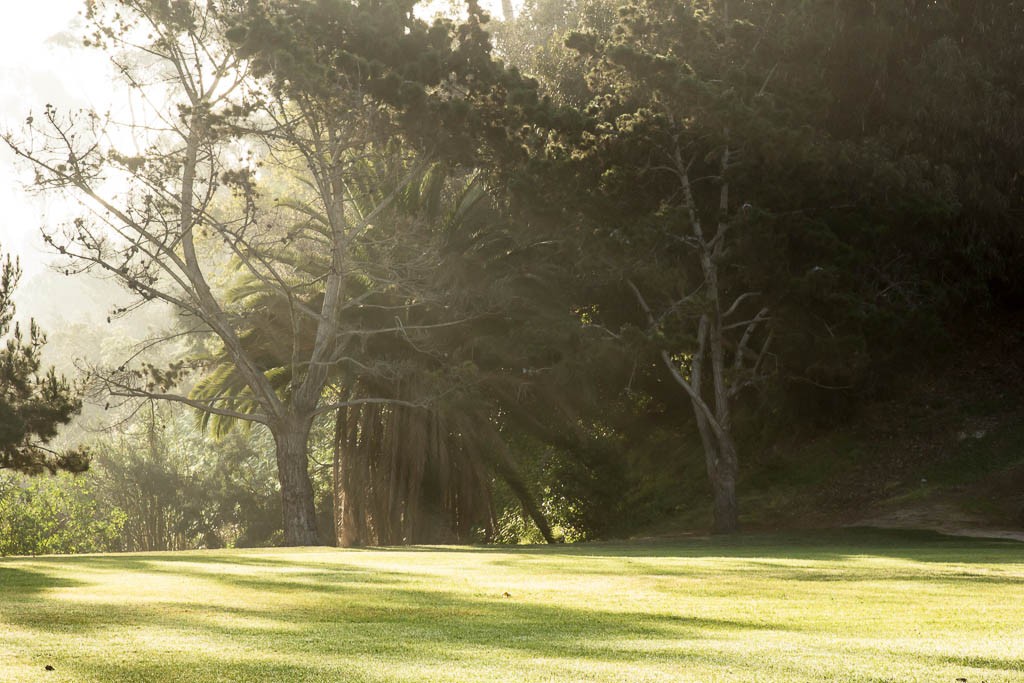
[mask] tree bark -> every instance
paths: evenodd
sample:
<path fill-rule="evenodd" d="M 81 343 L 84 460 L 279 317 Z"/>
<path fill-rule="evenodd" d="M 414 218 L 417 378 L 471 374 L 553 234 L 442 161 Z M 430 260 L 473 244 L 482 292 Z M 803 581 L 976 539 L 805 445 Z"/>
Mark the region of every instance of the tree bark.
<path fill-rule="evenodd" d="M 716 460 L 708 463 L 708 473 L 712 485 L 714 504 L 713 534 L 733 534 L 739 532 L 738 504 L 736 494 L 736 481 L 738 470 L 738 457 L 735 445 L 730 434 L 723 440 L 719 440 Z"/>
<path fill-rule="evenodd" d="M 335 537 L 338 547 L 352 547 L 358 543 L 358 539 L 353 539 L 346 518 L 349 508 L 345 487 L 345 469 L 348 464 L 345 460 L 345 447 L 347 440 L 347 408 L 340 408 L 336 411 L 333 447 L 332 478 L 333 488 L 333 506 Z"/>
<path fill-rule="evenodd" d="M 312 420 L 308 418 L 289 417 L 277 426 L 273 432 L 276 444 L 276 454 L 281 491 L 284 535 L 284 546 L 311 546 L 320 544 L 316 521 L 313 489 L 308 467 L 308 441 Z"/>
<path fill-rule="evenodd" d="M 523 509 L 534 522 L 543 537 L 548 544 L 555 544 L 559 542 L 554 536 L 549 523 L 520 474 L 500 436 L 494 434 L 491 440 L 493 444 L 492 457 L 496 472 L 502 477 L 519 501 Z"/>
<path fill-rule="evenodd" d="M 350 408 L 341 408 L 337 410 L 335 427 L 333 472 L 334 482 L 334 509 L 336 542 L 339 547 L 359 547 L 370 544 L 368 528 L 366 521 L 367 507 L 365 499 L 368 494 L 369 484 L 365 476 L 365 464 L 359 460 L 361 456 L 358 447 L 350 438 Z"/>
<path fill-rule="evenodd" d="M 717 534 L 730 534 L 739 532 L 738 513 L 738 504 L 736 496 L 736 478 L 738 470 L 738 454 L 732 434 L 731 408 L 725 368 L 725 343 L 722 329 L 723 325 L 718 294 L 717 266 L 709 258 L 710 266 L 707 279 L 714 287 L 713 304 L 714 308 L 710 336 L 711 365 L 715 405 L 715 418 L 719 428 L 715 436 L 715 453 L 708 453 L 709 463 L 708 471 L 712 486 L 714 501 L 714 512 L 713 531 Z"/>

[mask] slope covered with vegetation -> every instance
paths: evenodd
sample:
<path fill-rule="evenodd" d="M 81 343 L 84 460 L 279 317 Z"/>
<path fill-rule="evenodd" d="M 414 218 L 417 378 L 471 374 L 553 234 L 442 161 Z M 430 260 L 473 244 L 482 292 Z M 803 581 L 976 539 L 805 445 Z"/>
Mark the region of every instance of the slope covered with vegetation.
<path fill-rule="evenodd" d="M 901 376 L 899 382 L 884 393 L 865 400 L 820 424 L 811 423 L 747 435 L 744 445 L 752 455 L 750 466 L 742 479 L 742 502 L 748 528 L 768 529 L 862 525 L 943 530 L 953 533 L 1024 535 L 1024 399 L 1018 390 L 1024 380 L 1024 316 L 1018 313 L 977 321 L 957 335 L 957 342 Z M 644 533 L 668 533 L 706 528 L 706 511 L 682 507 L 646 528 Z M 699 477 L 698 458 L 691 454 L 686 496 L 705 497 Z"/>

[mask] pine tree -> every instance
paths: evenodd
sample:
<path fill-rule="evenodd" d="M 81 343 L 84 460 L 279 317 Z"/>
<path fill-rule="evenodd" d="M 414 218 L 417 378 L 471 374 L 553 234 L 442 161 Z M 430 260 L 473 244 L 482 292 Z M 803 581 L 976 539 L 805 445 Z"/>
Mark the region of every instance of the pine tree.
<path fill-rule="evenodd" d="M 81 402 L 70 383 L 51 368 L 42 372 L 41 352 L 47 338 L 33 319 L 29 322 L 27 334 L 14 322 L 15 308 L 12 298 L 21 276 L 20 264 L 7 256 L 0 266 L 0 340 L 4 341 L 0 349 L 0 469 L 9 469 L 33 475 L 48 471 L 54 473 L 59 470 L 81 472 L 88 468 L 87 453 L 77 450 L 58 452 L 48 447 L 62 425 L 66 424 L 81 410 Z"/>

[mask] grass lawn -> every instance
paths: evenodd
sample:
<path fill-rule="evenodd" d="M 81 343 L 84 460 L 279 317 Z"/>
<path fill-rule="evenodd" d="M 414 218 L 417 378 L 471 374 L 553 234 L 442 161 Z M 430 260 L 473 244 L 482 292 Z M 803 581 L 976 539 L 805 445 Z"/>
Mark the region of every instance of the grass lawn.
<path fill-rule="evenodd" d="M 868 681 L 971 682 L 1024 681 L 1024 542 L 952 539 L 939 535 L 851 531 L 638 544 L 505 548 L 421 548 L 374 550 L 288 549 L 0 559 L 0 681 L 204 682 L 209 681 L 630 681 Z"/>

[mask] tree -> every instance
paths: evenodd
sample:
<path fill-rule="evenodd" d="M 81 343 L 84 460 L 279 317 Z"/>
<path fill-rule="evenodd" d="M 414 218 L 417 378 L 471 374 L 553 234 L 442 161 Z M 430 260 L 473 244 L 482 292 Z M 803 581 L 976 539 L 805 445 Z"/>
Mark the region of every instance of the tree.
<path fill-rule="evenodd" d="M 353 366 L 352 344 L 368 346 L 373 336 L 402 336 L 469 323 L 479 310 L 460 320 L 440 307 L 435 293 L 422 289 L 423 254 L 415 254 L 416 239 L 405 245 L 406 235 L 376 229 L 394 215 L 388 210 L 434 160 L 470 164 L 481 155 L 517 156 L 513 120 L 505 106 L 510 89 L 523 84 L 523 79 L 509 76 L 490 57 L 490 48 L 482 25 L 487 19 L 475 2 L 468 3 L 469 17 L 461 27 L 440 19 L 429 25 L 415 18 L 410 0 L 363 3 L 307 3 L 281 0 L 240 12 L 229 34 L 239 53 L 252 61 L 256 73 L 265 77 L 269 94 L 279 103 L 272 135 L 300 154 L 309 169 L 313 203 L 304 202 L 305 220 L 346 246 L 348 268 L 338 279 L 339 312 L 348 317 L 349 326 L 338 331 L 338 362 Z M 370 176 L 371 185 L 356 170 L 394 150 L 394 140 L 401 140 L 417 152 L 399 176 L 386 178 L 387 193 L 380 193 L 381 178 Z M 421 407 L 432 392 L 414 399 L 403 392 L 344 398 L 319 410 L 383 404 Z M 359 325 L 367 317 L 359 308 L 389 312 L 393 319 L 374 328 Z M 536 93 L 526 86 L 520 106 L 536 105 Z M 363 207 L 352 189 L 375 199 L 375 206 Z M 383 384 L 362 382 L 359 387 L 386 391 Z M 335 395 L 345 397 L 354 383 Z M 335 368 L 339 376 L 356 374 Z M 329 362 L 317 367 L 331 373 Z M 379 262 L 360 258 L 371 253 Z M 331 301 L 329 287 L 323 301 Z"/>
<path fill-rule="evenodd" d="M 588 249 L 614 277 L 622 281 L 642 311 L 643 322 L 660 362 L 688 398 L 700 437 L 714 494 L 715 531 L 732 533 L 739 525 L 735 490 L 738 462 L 732 413 L 737 395 L 771 370 L 768 294 L 746 288 L 742 278 L 731 277 L 727 260 L 737 233 L 750 220 L 751 209 L 734 198 L 738 156 L 757 154 L 748 148 L 758 123 L 757 90 L 750 87 L 759 76 L 766 89 L 770 76 L 762 58 L 755 60 L 728 16 L 727 4 L 635 2 L 623 8 L 621 21 L 612 37 L 576 33 L 568 44 L 594 60 L 590 83 L 595 126 L 574 145 L 587 163 L 578 167 L 594 189 L 600 234 L 606 235 L 610 252 L 600 256 L 600 243 Z M 555 156 L 556 168 L 566 164 Z M 595 215 L 582 205 L 579 211 Z"/>
<path fill-rule="evenodd" d="M 469 540 L 475 531 L 493 532 L 492 478 L 504 480 L 547 542 L 556 540 L 502 433 L 508 424 L 496 389 L 519 383 L 527 366 L 523 329 L 551 320 L 559 298 L 536 286 L 549 266 L 541 246 L 516 233 L 480 178 L 447 178 L 443 166 L 437 165 L 396 204 L 394 217 L 381 223 L 373 236 L 373 245 L 403 245 L 396 253 L 376 257 L 386 262 L 414 264 L 420 260 L 400 255 L 406 249 L 427 258 L 426 281 L 419 291 L 431 293 L 425 306 L 404 304 L 403 326 L 415 332 L 403 339 L 382 339 L 349 353 L 366 357 L 360 367 L 337 381 L 339 392 L 393 397 L 391 404 L 354 406 L 338 412 L 335 436 L 336 519 L 340 544 Z M 383 376 L 371 367 L 385 358 L 391 371 Z M 467 322 L 456 327 L 446 324 L 453 317 Z M 549 336 L 558 332 L 556 324 L 545 331 Z M 404 302 L 394 298 L 389 310 Z"/>
<path fill-rule="evenodd" d="M 895 311 L 870 284 L 869 274 L 888 266 L 878 263 L 879 236 L 937 223 L 948 218 L 953 201 L 949 174 L 943 167 L 880 136 L 842 136 L 833 127 L 835 89 L 827 57 L 838 37 L 828 27 L 833 3 L 776 3 L 637 0 L 623 7 L 613 34 L 576 33 L 568 41 L 589 66 L 590 118 L 582 132 L 548 130 L 534 156 L 534 177 L 523 182 L 528 200 L 555 207 L 577 231 L 580 273 L 596 291 L 603 280 L 606 298 L 580 304 L 629 347 L 651 352 L 686 398 L 701 441 L 714 496 L 714 529 L 725 534 L 738 529 L 736 415 L 752 392 L 770 378 L 828 386 L 832 377 L 856 377 L 868 360 L 863 346 L 868 329 Z M 615 284 L 631 298 L 637 315 L 632 321 Z"/>
<path fill-rule="evenodd" d="M 87 41 L 109 51 L 128 85 L 148 107 L 148 119 L 129 124 L 128 131 L 137 141 L 138 153 L 119 150 L 110 140 L 112 124 L 93 111 L 66 114 L 48 104 L 39 120 L 30 115 L 26 124 L 34 132 L 25 143 L 8 134 L 5 138 L 10 148 L 33 165 L 39 190 L 66 193 L 81 201 L 85 212 L 62 231 L 51 230 L 45 239 L 77 269 L 97 269 L 114 277 L 139 297 L 139 302 L 164 301 L 222 341 L 248 384 L 261 412 L 242 414 L 229 405 L 205 404 L 171 392 L 178 374 L 145 373 L 125 366 L 101 376 L 114 396 L 178 401 L 209 412 L 238 416 L 266 423 L 275 435 L 287 544 L 316 544 L 318 540 L 306 456 L 306 441 L 311 421 L 309 402 L 318 400 L 322 381 L 318 371 L 332 347 L 337 316 L 334 310 L 322 311 L 318 348 L 306 361 L 313 371 L 308 382 L 296 381 L 299 396 L 282 401 L 238 339 L 237 318 L 218 301 L 206 256 L 227 249 L 239 254 L 257 273 L 260 256 L 251 201 L 232 212 L 218 214 L 216 202 L 232 189 L 243 197 L 251 186 L 252 168 L 228 160 L 232 145 L 241 143 L 231 126 L 253 110 L 242 102 L 253 95 L 241 60 L 222 41 L 221 4 L 137 0 L 129 3 L 88 3 L 87 16 L 94 28 Z M 130 191 L 115 196 L 104 182 L 109 174 L 123 179 Z"/>
<path fill-rule="evenodd" d="M 334 422 L 334 503 L 338 542 L 344 546 L 469 540 L 475 532 L 491 527 L 491 472 L 506 481 L 547 538 L 551 531 L 492 419 L 495 409 L 487 397 L 495 383 L 521 374 L 523 362 L 514 362 L 507 349 L 500 350 L 501 366 L 495 367 L 496 338 L 506 339 L 554 300 L 535 287 L 544 260 L 529 262 L 537 248 L 517 242 L 481 181 L 450 176 L 443 165 L 435 164 L 415 174 L 402 192 L 351 245 L 346 292 L 361 303 L 346 315 L 345 361 L 333 366 L 328 382 L 329 404 L 340 404 Z M 279 292 L 241 273 L 230 291 L 245 300 L 248 328 L 240 337 L 280 391 L 290 381 L 287 360 L 276 350 L 280 339 L 289 337 L 287 303 Z M 205 401 L 241 398 L 247 387 L 222 348 L 208 359 L 209 371 L 191 395 Z M 409 161 L 398 154 L 389 162 L 403 167 L 399 173 L 382 164 L 361 174 L 362 181 L 349 189 L 356 212 L 373 210 L 390 192 L 394 178 L 407 176 Z M 323 279 L 330 264 L 314 256 L 302 260 L 300 267 L 311 280 Z M 220 433 L 235 423 L 220 416 L 208 416 L 207 424 Z"/>
<path fill-rule="evenodd" d="M 7 469 L 29 474 L 54 473 L 58 471 L 81 472 L 88 468 L 88 454 L 83 450 L 55 451 L 48 446 L 57 435 L 60 426 L 68 424 L 81 409 L 81 402 L 72 386 L 52 368 L 42 373 L 40 354 L 47 339 L 34 320 L 29 322 L 27 338 L 18 323 L 12 323 L 15 315 L 13 296 L 21 275 L 20 265 L 7 256 L 0 266 L 0 339 L 6 343 L 0 350 L 0 469 Z"/>
<path fill-rule="evenodd" d="M 265 424 L 274 436 L 287 544 L 319 543 L 307 451 L 310 431 L 316 416 L 342 406 L 322 406 L 325 384 L 352 336 L 366 337 L 368 330 L 345 331 L 344 316 L 361 305 L 358 296 L 348 296 L 352 242 L 376 220 L 379 210 L 356 214 L 348 190 L 366 159 L 381 155 L 395 127 L 382 101 L 392 97 L 394 80 L 425 65 L 435 81 L 447 72 L 444 62 L 423 61 L 423 48 L 451 48 L 451 26 L 429 27 L 411 17 L 409 2 L 363 4 L 192 2 L 133 1 L 125 3 L 97 2 L 87 5 L 94 31 L 87 41 L 115 54 L 115 63 L 148 110 L 150 119 L 128 128 L 141 147 L 135 153 L 116 149 L 108 123 L 95 112 L 65 114 L 52 106 L 26 124 L 37 133 L 26 142 L 7 134 L 8 146 L 32 164 L 40 190 L 70 193 L 81 200 L 88 213 L 46 238 L 78 268 L 96 268 L 114 277 L 144 301 L 164 301 L 193 323 L 195 333 L 213 335 L 246 386 L 244 392 L 205 401 L 172 391 L 183 370 L 122 367 L 101 377 L 116 397 L 174 400 L 211 414 Z M 282 340 L 289 373 L 286 386 L 277 387 L 240 337 L 246 328 L 244 307 L 230 307 L 217 280 L 219 265 L 230 258 L 253 279 L 279 292 L 290 334 Z M 261 160 L 291 171 L 310 188 L 307 201 L 269 206 L 261 198 L 257 173 Z M 342 28 L 359 49 L 384 51 L 373 60 L 343 51 L 344 44 L 297 40 L 296 26 L 313 35 Z M 292 263 L 317 256 L 326 259 L 325 276 L 311 281 Z M 104 181 L 113 175 L 131 188 L 114 198 Z M 381 210 L 403 189 L 399 178 Z M 381 334 L 398 330 L 391 324 Z"/>

